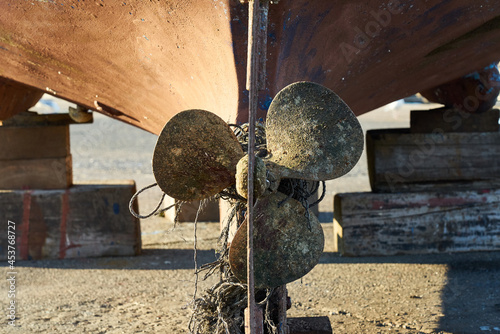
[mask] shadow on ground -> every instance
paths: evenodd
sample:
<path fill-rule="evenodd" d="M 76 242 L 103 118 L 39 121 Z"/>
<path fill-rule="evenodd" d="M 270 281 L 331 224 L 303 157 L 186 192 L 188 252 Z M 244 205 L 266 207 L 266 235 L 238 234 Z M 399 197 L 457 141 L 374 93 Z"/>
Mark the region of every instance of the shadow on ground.
<path fill-rule="evenodd" d="M 439 328 L 453 333 L 500 333 L 500 261 L 498 255 L 495 260 L 486 255 L 485 258 L 480 260 L 462 262 L 456 261 L 450 262 L 446 287 L 443 289 L 441 298 L 444 316 L 440 320 Z"/>
<path fill-rule="evenodd" d="M 353 265 L 398 263 L 405 264 L 430 264 L 445 265 L 447 269 L 447 278 L 445 286 L 441 293 L 441 305 L 442 315 L 437 325 L 436 332 L 442 331 L 455 334 L 494 333 L 500 333 L 500 252 L 491 252 L 452 254 L 417 255 L 409 256 L 375 257 L 350 258 L 341 256 L 337 253 L 325 252 L 320 260 L 321 264 L 348 264 Z M 115 257 L 59 260 L 17 261 L 17 267 L 69 269 L 138 270 L 194 270 L 194 251 L 190 249 L 145 249 L 141 255 L 134 257 Z M 198 250 L 197 255 L 199 264 L 209 263 L 216 259 L 214 250 Z M 416 295 L 411 298 L 422 298 Z"/>
<path fill-rule="evenodd" d="M 92 258 L 53 260 L 19 261 L 16 262 L 17 267 L 49 268 L 62 269 L 103 269 L 114 270 L 118 269 L 129 270 L 180 270 L 185 269 L 190 270 L 194 270 L 194 251 L 191 249 L 144 249 L 141 255 L 130 257 L 112 257 Z M 198 250 L 197 255 L 198 263 L 203 264 L 212 262 L 216 260 L 215 250 Z"/>
<path fill-rule="evenodd" d="M 325 252 L 319 263 L 330 264 L 367 264 L 390 263 L 429 264 L 447 265 L 447 282 L 441 293 L 441 306 L 443 315 L 439 322 L 437 330 L 457 334 L 496 333 L 500 333 L 500 252 L 488 252 L 444 254 L 380 257 L 341 257 L 339 253 Z"/>

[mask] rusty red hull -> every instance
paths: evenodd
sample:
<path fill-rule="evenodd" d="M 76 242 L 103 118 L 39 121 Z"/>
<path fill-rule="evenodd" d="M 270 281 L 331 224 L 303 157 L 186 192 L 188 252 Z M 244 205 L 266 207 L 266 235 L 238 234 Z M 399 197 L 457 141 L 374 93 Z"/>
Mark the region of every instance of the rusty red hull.
<path fill-rule="evenodd" d="M 204 109 L 214 112 L 226 120 L 246 120 L 247 93 L 245 86 L 248 6 L 232 0 L 210 1 L 180 0 L 154 1 L 122 1 L 98 0 L 65 1 L 39 0 L 35 1 L 1 1 L 0 9 L 0 77 L 16 82 L 29 90 L 48 92 L 158 134 L 169 119 L 180 111 L 193 108 Z M 431 0 L 427 1 L 365 0 L 282 0 L 270 7 L 267 46 L 267 67 L 266 90 L 260 93 L 259 116 L 264 117 L 271 99 L 280 89 L 293 82 L 301 80 L 313 81 L 324 85 L 336 92 L 359 115 L 392 101 L 441 84 L 500 60 L 500 2 L 484 0 Z M 18 110 L 0 107 L 0 118 L 6 118 Z"/>

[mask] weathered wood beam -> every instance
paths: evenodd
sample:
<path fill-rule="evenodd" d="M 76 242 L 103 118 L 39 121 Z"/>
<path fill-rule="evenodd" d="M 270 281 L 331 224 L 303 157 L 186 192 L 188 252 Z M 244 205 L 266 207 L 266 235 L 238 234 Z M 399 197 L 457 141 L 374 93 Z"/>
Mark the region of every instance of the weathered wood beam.
<path fill-rule="evenodd" d="M 491 109 L 483 113 L 478 114 L 470 113 L 457 109 L 441 108 L 428 110 L 412 110 L 410 113 L 410 129 L 412 133 L 461 132 L 498 132 L 500 127 L 499 122 L 499 109 Z"/>
<path fill-rule="evenodd" d="M 8 126 L 0 126 L 0 189 L 63 189 L 69 187 L 72 183 L 72 161 L 70 151 L 69 125 L 20 127 Z"/>
<path fill-rule="evenodd" d="M 450 133 L 438 131 L 431 133 L 411 133 L 409 129 L 384 129 L 368 131 L 366 137 L 368 168 L 371 187 L 374 192 L 388 192 L 445 189 L 452 189 L 461 183 L 466 187 L 481 188 L 500 184 L 500 132 L 470 133 Z"/>
<path fill-rule="evenodd" d="M 19 113 L 27 110 L 36 104 L 43 95 L 45 93 L 38 89 L 30 87 L 12 80 L 0 77 L 0 121 L 5 120 Z"/>
<path fill-rule="evenodd" d="M 500 189 L 492 189 L 461 191 L 432 191 L 416 193 L 351 193 L 337 194 L 334 199 L 334 219 L 342 228 L 339 247 L 342 253 L 349 256 L 369 256 L 436 253 L 445 252 L 486 251 L 500 250 Z"/>
<path fill-rule="evenodd" d="M 141 249 L 140 221 L 128 213 L 128 203 L 131 197 L 135 192 L 135 184 L 132 180 L 105 184 L 79 184 L 67 189 L 55 190 L 16 190 L 0 191 L 0 204 L 3 216 L 16 223 L 17 258 L 21 260 L 34 259 L 63 258 L 79 258 L 101 256 L 128 256 L 139 254 Z M 0 250 L 6 257 L 7 249 L 7 238 L 0 238 Z"/>

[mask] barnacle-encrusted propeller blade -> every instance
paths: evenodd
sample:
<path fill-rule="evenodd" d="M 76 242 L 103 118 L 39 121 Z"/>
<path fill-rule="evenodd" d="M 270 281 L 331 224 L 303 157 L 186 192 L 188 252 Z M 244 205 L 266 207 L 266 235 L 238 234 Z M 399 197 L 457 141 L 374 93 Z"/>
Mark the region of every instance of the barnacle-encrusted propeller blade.
<path fill-rule="evenodd" d="M 341 98 L 329 89 L 319 84 L 308 82 L 300 82 L 289 85 L 280 91 L 273 100 L 268 111 L 266 125 L 267 148 L 271 155 L 269 161 L 285 168 L 277 173 L 284 177 L 319 181 L 332 179 L 342 176 L 352 169 L 359 159 L 363 149 L 363 133 L 357 118 Z"/>
<path fill-rule="evenodd" d="M 305 208 L 297 201 L 293 199 L 288 199 L 279 207 L 280 202 L 288 197 L 278 192 L 269 196 L 260 198 L 257 203 L 255 209 L 256 214 L 253 225 L 254 233 L 254 272 L 255 286 L 259 288 L 271 288 L 286 284 L 298 279 L 306 274 L 318 263 L 324 247 L 324 236 L 322 228 L 316 217 L 311 214 L 308 222 L 305 213 Z M 231 272 L 242 282 L 246 282 L 247 276 L 247 220 L 239 228 L 230 246 L 229 257 Z"/>
<path fill-rule="evenodd" d="M 229 186 L 235 183 L 236 166 L 239 160 L 244 154 L 242 149 L 232 130 L 221 118 L 210 112 L 202 110 L 186 110 L 174 116 L 164 127 L 158 139 L 154 152 L 152 165 L 154 175 L 159 186 L 166 194 L 176 199 L 184 201 L 200 200 L 213 196 Z"/>

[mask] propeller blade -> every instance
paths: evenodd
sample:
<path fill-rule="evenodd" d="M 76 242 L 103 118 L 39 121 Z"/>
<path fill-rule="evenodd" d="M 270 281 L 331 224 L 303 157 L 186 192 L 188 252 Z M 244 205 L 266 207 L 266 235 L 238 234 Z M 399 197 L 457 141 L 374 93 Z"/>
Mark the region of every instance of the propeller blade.
<path fill-rule="evenodd" d="M 281 90 L 272 101 L 268 111 L 266 124 L 267 150 L 271 153 L 269 168 L 276 171 L 280 177 L 296 178 L 316 181 L 333 179 L 342 176 L 352 169 L 359 159 L 363 149 L 363 133 L 360 125 L 355 115 L 339 96 L 329 89 L 319 84 L 308 82 L 299 82 L 290 85 Z"/>
<path fill-rule="evenodd" d="M 168 195 L 176 199 L 184 201 L 200 200 L 211 197 L 231 185 L 235 183 L 236 165 L 244 153 L 232 130 L 221 118 L 210 112 L 202 110 L 186 110 L 176 115 L 167 122 L 158 138 L 153 157 L 152 165 L 155 178 L 160 188 Z"/>
<path fill-rule="evenodd" d="M 259 199 L 255 206 L 254 235 L 254 270 L 255 286 L 259 288 L 269 288 L 283 285 L 298 279 L 306 274 L 318 263 L 324 247 L 324 235 L 321 225 L 314 215 L 310 213 L 310 222 L 311 230 L 309 230 L 304 208 L 297 200 L 289 199 L 279 208 L 278 204 L 288 196 L 278 192 Z M 230 267 L 234 275 L 242 282 L 246 282 L 247 274 L 247 220 L 239 228 L 231 243 L 229 254 Z"/>

